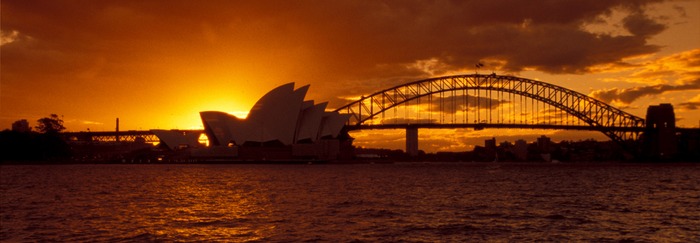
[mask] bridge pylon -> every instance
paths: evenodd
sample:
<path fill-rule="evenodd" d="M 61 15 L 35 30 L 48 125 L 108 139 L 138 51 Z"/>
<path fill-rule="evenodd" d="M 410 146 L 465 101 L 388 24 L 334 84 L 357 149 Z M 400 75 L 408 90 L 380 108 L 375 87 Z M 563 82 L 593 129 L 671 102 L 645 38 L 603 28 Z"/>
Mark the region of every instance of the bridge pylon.
<path fill-rule="evenodd" d="M 418 155 L 418 127 L 414 126 L 408 126 L 406 129 L 406 152 L 409 156 L 414 157 Z"/>

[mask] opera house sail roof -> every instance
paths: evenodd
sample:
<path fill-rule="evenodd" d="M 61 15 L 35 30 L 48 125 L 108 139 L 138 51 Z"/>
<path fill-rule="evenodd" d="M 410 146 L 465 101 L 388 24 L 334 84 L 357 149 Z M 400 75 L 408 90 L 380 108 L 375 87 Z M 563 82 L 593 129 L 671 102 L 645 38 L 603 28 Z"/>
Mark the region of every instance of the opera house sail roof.
<path fill-rule="evenodd" d="M 239 118 L 233 115 L 218 111 L 204 111 L 200 113 L 205 132 L 209 138 L 210 144 L 224 146 L 231 144 L 242 145 L 248 142 L 257 143 L 278 142 L 285 145 L 289 145 L 298 143 L 313 142 L 322 138 L 337 138 L 350 115 L 325 111 L 327 103 L 314 104 L 313 100 L 303 101 L 310 85 L 294 89 L 294 83 L 288 83 L 271 90 L 257 101 L 245 119 Z"/>

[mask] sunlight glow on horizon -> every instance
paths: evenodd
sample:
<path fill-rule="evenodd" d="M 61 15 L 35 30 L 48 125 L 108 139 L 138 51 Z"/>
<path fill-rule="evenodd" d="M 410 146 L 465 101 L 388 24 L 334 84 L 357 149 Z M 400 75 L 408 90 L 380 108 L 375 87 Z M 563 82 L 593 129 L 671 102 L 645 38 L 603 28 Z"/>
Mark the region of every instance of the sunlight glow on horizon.
<path fill-rule="evenodd" d="M 33 127 L 38 119 L 54 113 L 65 118 L 66 131 L 115 131 L 115 118 L 120 118 L 120 130 L 179 129 L 203 129 L 199 111 L 220 111 L 245 119 L 256 101 L 272 88 L 294 81 L 296 88 L 309 83 L 308 97 L 318 103 L 328 101 L 327 112 L 376 92 L 410 82 L 441 76 L 495 73 L 551 83 L 595 98 L 643 119 L 648 105 L 673 103 L 679 127 L 700 127 L 700 6 L 700 1 L 584 1 L 575 3 L 506 1 L 493 4 L 481 4 L 477 1 L 415 2 L 332 1 L 322 3 L 252 2 L 244 4 L 231 2 L 203 2 L 199 4 L 153 0 L 149 4 L 127 1 L 89 1 L 81 4 L 53 2 L 10 1 L 2 1 L 0 109 L 0 130 L 9 129 L 14 121 L 26 119 Z M 457 107 L 456 111 L 436 113 L 436 106 L 425 105 L 403 112 L 396 120 L 439 120 L 479 122 L 487 109 L 479 109 L 479 120 L 472 117 L 473 107 Z M 552 115 L 542 110 L 538 112 L 508 113 L 498 118 L 503 121 L 548 117 Z M 442 145 L 440 131 L 421 130 L 420 136 L 428 136 Z M 380 118 L 369 122 L 377 124 L 388 122 L 395 115 L 389 110 Z M 400 145 L 401 135 L 388 133 L 379 137 Z M 459 133 L 458 138 L 465 140 L 485 133 Z M 509 135 L 517 130 L 488 130 L 494 134 Z M 521 109 L 516 103 L 500 103 L 503 108 Z M 455 146 L 463 146 L 469 142 L 459 141 Z M 532 136 L 528 131 L 521 131 L 522 136 Z M 487 66 L 474 68 L 480 61 Z"/>

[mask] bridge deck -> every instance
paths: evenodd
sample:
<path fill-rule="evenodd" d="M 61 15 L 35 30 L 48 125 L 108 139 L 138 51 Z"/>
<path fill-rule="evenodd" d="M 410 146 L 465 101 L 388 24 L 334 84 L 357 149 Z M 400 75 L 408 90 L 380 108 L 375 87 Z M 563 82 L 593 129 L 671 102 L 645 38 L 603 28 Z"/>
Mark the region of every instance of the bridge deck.
<path fill-rule="evenodd" d="M 468 124 L 448 124 L 426 123 L 419 123 L 417 124 L 385 124 L 363 125 L 349 125 L 345 127 L 350 131 L 355 130 L 389 129 L 423 128 L 432 129 L 444 129 L 467 128 L 472 128 L 478 130 L 489 128 L 503 128 L 526 129 L 546 129 L 569 130 L 600 131 L 603 130 L 612 130 L 630 132 L 642 132 L 645 128 L 635 127 L 598 127 L 586 125 L 561 125 L 539 124 L 501 124 L 503 123 L 495 124 L 490 123 Z"/>

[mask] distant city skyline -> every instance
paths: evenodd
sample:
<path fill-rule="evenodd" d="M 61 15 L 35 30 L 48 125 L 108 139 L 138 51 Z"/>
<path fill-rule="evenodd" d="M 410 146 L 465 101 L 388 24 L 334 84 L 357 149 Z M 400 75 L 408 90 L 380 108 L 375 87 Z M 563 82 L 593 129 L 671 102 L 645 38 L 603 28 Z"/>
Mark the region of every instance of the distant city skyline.
<path fill-rule="evenodd" d="M 215 1 L 198 2 L 190 1 L 24 1 L 4 0 L 1 5 L 0 86 L 0 129 L 9 129 L 14 121 L 26 118 L 33 127 L 38 119 L 53 114 L 63 115 L 67 131 L 114 130 L 116 117 L 121 118 L 121 130 L 170 129 L 202 129 L 199 111 L 222 111 L 242 117 L 265 92 L 284 83 L 311 84 L 308 99 L 329 101 L 328 109 L 340 107 L 352 99 L 389 87 L 430 77 L 475 73 L 475 64 L 481 63 L 478 72 L 512 75 L 556 84 L 594 97 L 637 116 L 644 117 L 647 106 L 667 102 L 674 106 L 679 127 L 699 127 L 700 117 L 700 1 L 568 1 L 560 4 L 514 1 L 402 2 L 312 1 L 308 2 L 266 1 L 245 2 Z M 432 152 L 467 150 L 493 136 L 500 140 L 533 139 L 544 134 L 556 141 L 592 138 L 603 140 L 608 138 L 597 132 L 581 132 L 526 130 L 453 130 L 420 130 L 420 149 Z M 404 130 L 352 132 L 358 146 L 394 148 L 403 148 Z"/>

